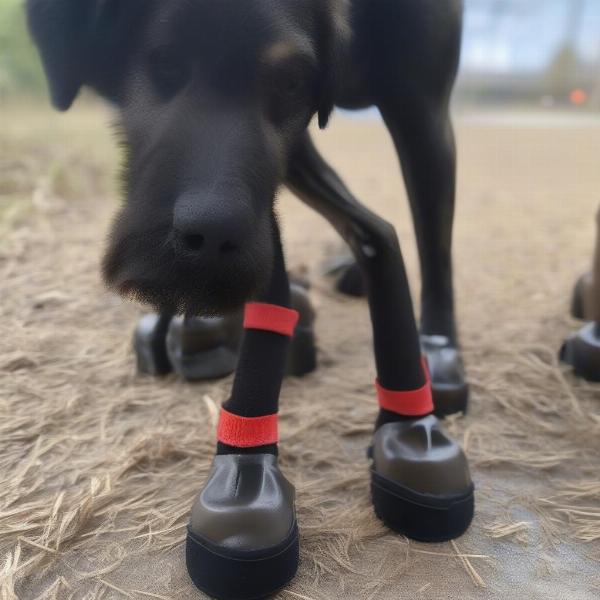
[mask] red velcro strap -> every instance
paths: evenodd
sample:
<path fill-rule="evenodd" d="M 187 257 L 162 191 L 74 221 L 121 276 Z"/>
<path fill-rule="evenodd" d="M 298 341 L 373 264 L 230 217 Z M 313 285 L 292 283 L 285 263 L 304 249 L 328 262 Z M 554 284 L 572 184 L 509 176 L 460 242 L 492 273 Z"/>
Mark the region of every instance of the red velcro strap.
<path fill-rule="evenodd" d="M 396 391 L 388 390 L 382 387 L 378 380 L 376 382 L 379 404 L 382 409 L 397 413 L 406 416 L 421 416 L 431 413 L 434 409 L 430 379 L 428 366 L 425 358 L 423 358 L 423 367 L 426 379 L 425 385 L 419 389 L 406 391 Z"/>
<path fill-rule="evenodd" d="M 299 318 L 299 313 L 295 310 L 275 305 L 262 303 L 249 303 L 245 305 L 244 328 L 249 329 L 262 330 L 277 333 L 285 336 L 292 337 Z"/>
<path fill-rule="evenodd" d="M 278 415 L 274 414 L 260 417 L 242 417 L 229 412 L 222 408 L 217 433 L 218 441 L 230 446 L 242 448 L 261 446 L 278 443 Z"/>

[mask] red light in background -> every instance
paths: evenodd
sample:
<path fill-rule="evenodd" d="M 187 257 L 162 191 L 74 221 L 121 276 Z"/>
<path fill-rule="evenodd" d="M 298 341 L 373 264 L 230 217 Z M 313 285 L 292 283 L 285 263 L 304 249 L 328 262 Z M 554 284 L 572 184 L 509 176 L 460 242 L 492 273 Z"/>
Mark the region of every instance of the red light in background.
<path fill-rule="evenodd" d="M 572 104 L 576 106 L 582 106 L 587 102 L 588 98 L 588 94 L 584 90 L 580 89 L 575 89 L 571 91 L 569 98 Z"/>

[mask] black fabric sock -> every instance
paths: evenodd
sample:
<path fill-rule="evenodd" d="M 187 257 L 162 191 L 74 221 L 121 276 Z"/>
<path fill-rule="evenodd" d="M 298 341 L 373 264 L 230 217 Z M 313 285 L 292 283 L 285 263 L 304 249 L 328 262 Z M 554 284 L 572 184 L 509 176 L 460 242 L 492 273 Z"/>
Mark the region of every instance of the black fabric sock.
<path fill-rule="evenodd" d="M 224 409 L 233 414 L 245 417 L 260 417 L 278 413 L 280 389 L 284 374 L 290 337 L 276 333 L 259 330 L 246 330 L 242 343 L 231 396 L 223 405 Z M 275 223 L 274 240 L 275 255 L 272 275 L 268 290 L 258 301 L 287 308 L 291 308 L 291 299 L 289 283 L 277 227 Z M 217 447 L 217 454 L 235 454 L 266 453 L 277 454 L 277 444 L 247 448 L 239 448 L 218 442 Z"/>
<path fill-rule="evenodd" d="M 378 381 L 387 390 L 413 390 L 421 388 L 426 383 L 426 376 L 422 366 L 419 334 L 415 323 L 412 303 L 407 282 L 404 267 L 399 249 L 394 261 L 382 259 L 390 250 L 379 246 L 379 258 L 370 259 L 363 257 L 365 278 L 368 290 L 370 314 L 373 327 L 373 338 L 375 358 Z M 375 430 L 387 423 L 412 420 L 422 417 L 405 416 L 391 411 L 380 409 L 375 425 Z"/>
<path fill-rule="evenodd" d="M 380 408 L 375 424 L 375 431 L 385 424 L 395 422 L 412 421 L 423 418 L 434 411 L 418 416 L 412 416 L 406 415 Z M 398 387 L 397 379 L 392 385 L 383 383 L 381 377 L 379 380 L 385 389 L 408 389 L 417 389 L 426 384 L 426 376 L 421 364 L 418 371 L 411 374 L 411 378 L 414 383 L 412 388 L 410 387 Z M 388 351 L 391 349 L 387 348 L 384 350 Z M 384 376 L 388 375 L 387 372 Z"/>
<path fill-rule="evenodd" d="M 218 441 L 217 446 L 216 454 L 221 455 L 225 455 L 234 454 L 238 455 L 257 454 L 271 454 L 277 456 L 278 454 L 278 444 L 273 444 L 255 447 L 246 448 L 242 448 L 231 446 Z"/>
<path fill-rule="evenodd" d="M 290 340 L 285 336 L 270 332 L 254 330 L 245 331 L 243 347 L 238 364 L 231 397 L 223 404 L 223 408 L 229 412 L 244 417 L 258 417 L 276 414 L 278 410 L 278 402 L 288 348 Z M 218 442 L 217 449 L 217 454 L 235 454 L 268 453 L 277 455 L 277 445 L 273 444 L 265 446 L 246 448 L 239 448 Z M 263 365 L 269 365 L 268 369 Z"/>

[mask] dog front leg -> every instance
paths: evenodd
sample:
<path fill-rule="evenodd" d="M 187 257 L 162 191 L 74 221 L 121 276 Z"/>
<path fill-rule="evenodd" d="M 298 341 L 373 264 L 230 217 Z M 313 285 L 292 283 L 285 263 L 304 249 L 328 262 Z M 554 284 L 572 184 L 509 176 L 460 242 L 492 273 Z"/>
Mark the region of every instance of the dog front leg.
<path fill-rule="evenodd" d="M 422 358 L 408 283 L 398 240 L 394 228 L 362 205 L 349 191 L 337 175 L 321 157 L 307 135 L 292 157 L 288 174 L 288 184 L 304 201 L 326 217 L 348 243 L 363 271 L 367 287 L 373 332 L 377 378 L 376 384 L 380 407 L 371 449 L 372 465 L 372 497 L 377 515 L 390 527 L 414 539 L 429 541 L 441 541 L 462 535 L 472 520 L 474 504 L 473 487 L 466 458 L 459 446 L 446 435 L 433 414 L 432 394 L 426 363 Z"/>
<path fill-rule="evenodd" d="M 298 313 L 291 308 L 291 299 L 290 288 L 278 232 L 275 241 L 275 253 L 273 271 L 268 288 L 258 302 L 246 305 L 244 323 L 245 330 L 230 398 L 223 404 L 223 411 L 243 418 L 258 419 L 277 416 L 281 384 L 284 375 L 287 350 L 298 319 Z M 276 442 L 250 444 L 251 440 L 240 438 L 239 443 L 225 435 L 223 423 L 221 423 L 218 454 L 237 454 L 241 452 L 267 452 L 276 455 Z M 243 425 L 235 425 L 236 430 Z"/>
<path fill-rule="evenodd" d="M 217 454 L 207 480 L 192 509 L 187 541 L 187 567 L 194 583 L 210 596 L 221 598 L 250 599 L 268 596 L 287 583 L 297 571 L 299 551 L 293 487 L 284 477 L 277 464 L 278 425 L 277 420 L 279 394 L 285 367 L 287 348 L 298 319 L 298 313 L 291 309 L 290 290 L 278 231 L 275 235 L 275 258 L 270 284 L 259 301 L 246 305 L 244 321 L 245 331 L 231 396 L 223 406 L 219 422 Z"/>

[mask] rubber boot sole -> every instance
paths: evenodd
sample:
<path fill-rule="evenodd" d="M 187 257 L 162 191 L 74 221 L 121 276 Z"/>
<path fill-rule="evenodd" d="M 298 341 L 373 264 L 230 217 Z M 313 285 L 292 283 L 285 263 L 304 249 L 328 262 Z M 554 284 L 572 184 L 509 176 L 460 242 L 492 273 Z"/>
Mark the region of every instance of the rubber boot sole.
<path fill-rule="evenodd" d="M 372 500 L 376 514 L 389 528 L 414 540 L 425 542 L 444 542 L 461 536 L 468 528 L 472 521 L 474 512 L 474 487 L 472 486 L 463 494 L 440 496 L 429 494 L 418 493 L 385 478 L 371 470 L 371 486 Z"/>
<path fill-rule="evenodd" d="M 186 549 L 186 560 L 188 572 L 196 587 L 211 597 L 220 600 L 257 600 L 271 596 L 292 580 L 297 572 L 299 560 L 299 540 L 298 529 L 296 525 L 286 540 L 274 548 L 250 552 L 229 552 L 199 537 L 188 530 Z"/>

